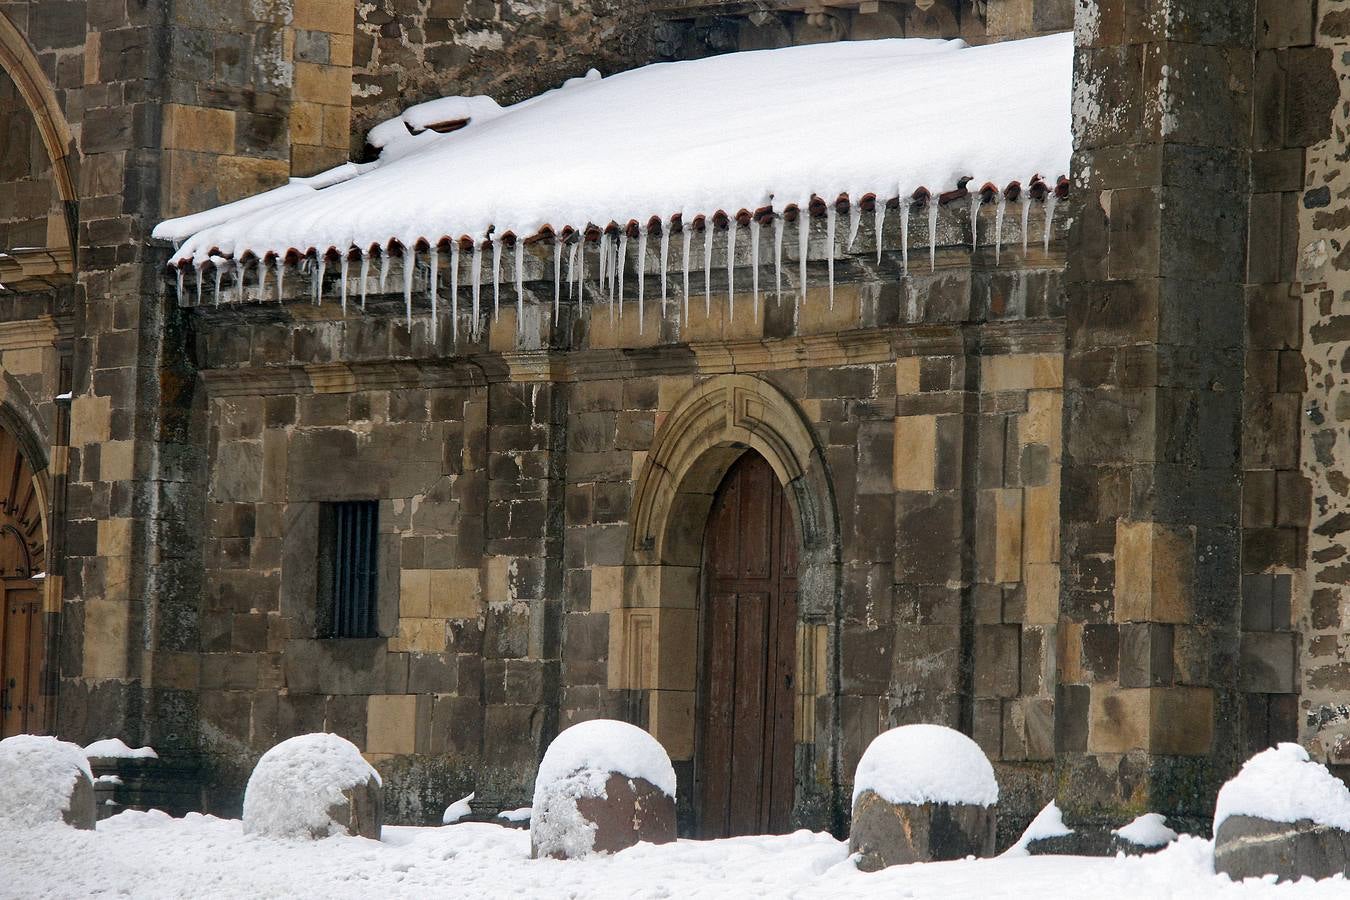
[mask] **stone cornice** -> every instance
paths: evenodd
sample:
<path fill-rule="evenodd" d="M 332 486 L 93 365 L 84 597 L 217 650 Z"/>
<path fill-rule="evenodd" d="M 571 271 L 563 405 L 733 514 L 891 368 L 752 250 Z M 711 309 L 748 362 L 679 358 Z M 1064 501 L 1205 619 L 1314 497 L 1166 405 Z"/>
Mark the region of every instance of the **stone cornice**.
<path fill-rule="evenodd" d="M 72 282 L 73 262 L 71 251 L 65 248 L 24 248 L 0 252 L 0 284 L 13 291 L 24 291 L 58 287 Z"/>
<path fill-rule="evenodd" d="M 200 373 L 211 396 L 287 393 L 339 393 L 366 390 L 475 386 L 505 382 L 570 382 L 660 375 L 751 373 L 805 367 L 832 367 L 882 364 L 904 357 L 1060 352 L 1065 339 L 1061 320 L 1037 320 L 958 326 L 895 327 L 768 340 L 723 341 L 673 345 L 636 350 L 526 351 L 445 359 L 404 360 L 212 369 Z"/>

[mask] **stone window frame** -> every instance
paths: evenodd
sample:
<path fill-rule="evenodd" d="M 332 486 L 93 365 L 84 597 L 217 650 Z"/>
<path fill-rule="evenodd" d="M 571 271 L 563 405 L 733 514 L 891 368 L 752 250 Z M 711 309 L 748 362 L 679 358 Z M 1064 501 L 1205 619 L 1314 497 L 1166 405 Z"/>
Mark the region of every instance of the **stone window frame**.
<path fill-rule="evenodd" d="M 381 600 L 379 558 L 379 513 L 380 501 L 370 499 L 319 502 L 315 612 L 316 634 L 323 640 L 360 640 L 380 637 L 380 606 Z M 337 607 L 340 602 L 337 568 L 344 557 L 356 571 L 353 587 L 360 588 L 355 581 L 365 581 L 364 589 L 369 593 L 364 600 L 365 627 L 357 633 L 339 633 L 339 618 Z M 343 508 L 366 507 L 366 524 L 362 527 L 367 534 L 364 548 L 345 546 L 343 535 L 337 532 L 337 520 L 341 518 Z M 356 596 L 347 598 L 354 604 L 361 604 L 361 600 Z M 364 554 L 364 563 L 358 556 Z"/>
<path fill-rule="evenodd" d="M 799 407 L 770 382 L 748 375 L 717 375 L 694 386 L 671 408 L 654 440 L 637 481 L 630 538 L 626 547 L 621 606 L 610 615 L 608 686 L 611 690 L 641 693 L 649 729 L 677 763 L 694 761 L 696 749 L 700 596 L 704 530 L 715 492 L 731 466 L 749 449 L 766 458 L 783 486 L 800 539 L 797 647 L 797 697 L 794 717 L 797 757 L 794 811 L 833 807 L 838 802 L 840 778 L 837 719 L 838 637 L 842 584 L 841 550 L 836 501 L 821 447 Z"/>

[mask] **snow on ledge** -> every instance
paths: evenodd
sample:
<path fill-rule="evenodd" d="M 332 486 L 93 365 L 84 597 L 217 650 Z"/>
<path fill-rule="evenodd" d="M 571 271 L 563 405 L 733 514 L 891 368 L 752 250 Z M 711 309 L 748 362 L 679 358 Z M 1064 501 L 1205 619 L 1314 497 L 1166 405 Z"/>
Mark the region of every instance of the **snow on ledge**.
<path fill-rule="evenodd" d="M 1073 37 L 1066 34 L 973 47 L 958 41 L 903 39 L 846 42 L 734 53 L 699 60 L 651 65 L 605 78 L 574 79 L 563 87 L 503 109 L 485 98 L 449 98 L 413 107 L 371 135 L 386 146 L 377 163 L 344 166 L 226 206 L 159 224 L 155 236 L 182 242 L 172 264 L 202 266 L 212 255 L 224 260 L 314 251 L 367 252 L 373 247 L 468 240 L 474 245 L 509 234 L 522 238 L 680 217 L 686 223 L 702 216 L 809 204 L 812 198 L 908 198 L 921 186 L 935 194 L 965 178 L 1000 186 L 1068 172 L 1072 144 L 1070 107 Z M 466 117 L 467 126 L 448 133 L 413 130 L 448 115 Z"/>
<path fill-rule="evenodd" d="M 109 759 L 155 759 L 159 756 L 154 749 L 148 746 L 133 749 L 119 738 L 108 738 L 93 742 L 84 748 L 83 752 L 86 758 Z"/>
<path fill-rule="evenodd" d="M 854 779 L 853 804 L 869 789 L 891 804 L 921 804 L 928 803 L 967 804 L 987 807 L 998 802 L 999 789 L 992 765 L 978 745 L 966 735 L 947 727 L 929 724 L 915 724 L 894 728 L 881 734 L 871 742 L 859 761 Z"/>
<path fill-rule="evenodd" d="M 1150 848 L 1163 846 L 1175 841 L 1179 834 L 1166 825 L 1165 818 L 1162 814 L 1150 812 L 1140 815 L 1125 826 L 1113 831 L 1115 835 L 1137 846 Z"/>
<path fill-rule="evenodd" d="M 1292 823 L 1304 819 L 1350 832 L 1350 789 L 1323 765 L 1311 760 L 1305 748 L 1295 743 L 1281 743 L 1254 756 L 1245 763 L 1239 773 L 1222 787 L 1217 796 L 1213 826 L 1215 835 L 1224 820 L 1230 816 L 1243 815 L 1278 822 Z"/>
<path fill-rule="evenodd" d="M 1034 841 L 1069 836 L 1075 832 L 1064 823 L 1062 812 L 1053 800 L 1042 809 L 1027 827 L 1017 842 L 1001 855 L 1006 857 L 1027 856 L 1030 843 Z"/>

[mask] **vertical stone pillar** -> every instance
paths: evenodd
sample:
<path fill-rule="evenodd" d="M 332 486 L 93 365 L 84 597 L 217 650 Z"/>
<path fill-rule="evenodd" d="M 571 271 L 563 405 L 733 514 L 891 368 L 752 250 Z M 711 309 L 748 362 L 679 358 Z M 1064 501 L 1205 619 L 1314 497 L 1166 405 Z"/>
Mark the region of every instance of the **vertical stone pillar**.
<path fill-rule="evenodd" d="M 1216 788 L 1238 762 L 1240 716 L 1237 674 L 1241 541 L 1241 431 L 1253 64 L 1253 0 L 1179 0 L 1163 5 L 1104 0 L 1078 6 L 1074 103 L 1076 216 L 1070 239 L 1066 336 L 1062 529 L 1063 571 L 1060 601 L 1056 741 L 1060 806 L 1078 826 L 1116 824 L 1146 810 L 1201 820 L 1209 817 Z"/>

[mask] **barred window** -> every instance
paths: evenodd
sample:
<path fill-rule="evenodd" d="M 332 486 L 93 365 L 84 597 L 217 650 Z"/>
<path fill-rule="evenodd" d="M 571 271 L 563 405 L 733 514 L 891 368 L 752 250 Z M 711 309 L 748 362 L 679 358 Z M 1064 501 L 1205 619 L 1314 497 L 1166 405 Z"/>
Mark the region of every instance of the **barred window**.
<path fill-rule="evenodd" d="M 323 504 L 320 528 L 319 581 L 319 634 L 331 638 L 364 638 L 377 636 L 377 557 L 378 501 L 348 501 Z"/>

